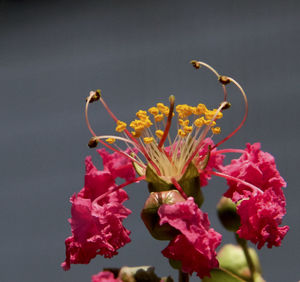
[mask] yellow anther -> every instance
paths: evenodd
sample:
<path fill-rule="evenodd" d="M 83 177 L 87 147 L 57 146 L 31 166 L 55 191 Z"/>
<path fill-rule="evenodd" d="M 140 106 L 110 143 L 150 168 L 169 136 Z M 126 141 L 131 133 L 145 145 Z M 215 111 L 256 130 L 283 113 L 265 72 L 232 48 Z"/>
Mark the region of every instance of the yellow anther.
<path fill-rule="evenodd" d="M 202 116 L 201 118 L 199 118 L 194 121 L 194 125 L 199 128 L 203 126 L 205 120 Z"/>
<path fill-rule="evenodd" d="M 157 103 L 157 107 L 161 113 L 162 113 L 167 116 L 168 116 L 169 112 L 169 108 L 162 103 Z"/>
<path fill-rule="evenodd" d="M 153 142 L 154 140 L 154 138 L 152 137 L 145 137 L 144 139 L 143 137 L 144 143 L 148 144 Z"/>
<path fill-rule="evenodd" d="M 214 135 L 215 134 L 220 134 L 221 132 L 221 128 L 219 127 L 213 127 L 215 128 L 211 128 L 211 129 Z"/>
<path fill-rule="evenodd" d="M 185 118 L 189 116 L 193 113 L 193 107 L 189 106 L 185 104 L 181 105 L 177 105 L 176 107 L 176 111 L 177 111 L 180 118 Z"/>
<path fill-rule="evenodd" d="M 155 121 L 158 122 L 162 121 L 164 117 L 164 115 L 162 114 L 158 114 L 154 116 Z"/>
<path fill-rule="evenodd" d="M 164 133 L 162 130 L 156 130 L 155 133 L 158 138 L 161 139 Z"/>
<path fill-rule="evenodd" d="M 194 111 L 192 112 L 196 115 L 201 115 L 205 114 L 205 113 L 207 110 L 206 106 L 203 104 L 198 104 Z"/>
<path fill-rule="evenodd" d="M 158 115 L 159 111 L 157 107 L 152 107 L 148 109 L 148 112 L 153 115 L 156 116 L 154 115 Z"/>
<path fill-rule="evenodd" d="M 217 110 L 218 109 L 215 109 L 211 110 L 207 110 L 205 113 L 206 120 L 207 119 L 212 119 L 215 114 L 216 114 Z M 219 111 L 215 118 L 217 119 L 221 119 L 223 116 L 224 115 L 220 112 Z"/>
<path fill-rule="evenodd" d="M 136 115 L 139 119 L 144 120 L 150 117 L 148 116 L 146 111 L 140 110 L 136 113 Z"/>
<path fill-rule="evenodd" d="M 180 119 L 178 120 L 180 125 L 184 127 L 184 126 L 188 126 L 189 124 L 189 120 L 186 120 Z"/>
<path fill-rule="evenodd" d="M 115 138 L 109 138 L 105 140 L 107 143 L 112 144 L 116 141 Z"/>
<path fill-rule="evenodd" d="M 215 121 L 207 120 L 204 119 L 204 124 L 206 125 L 210 125 L 212 127 L 216 125 L 216 122 Z"/>
<path fill-rule="evenodd" d="M 148 128 L 152 125 L 153 125 L 153 124 L 149 118 L 147 117 L 144 121 L 144 125 L 147 129 Z"/>
<path fill-rule="evenodd" d="M 119 120 L 118 119 L 116 129 L 114 129 L 118 132 L 121 132 L 125 130 L 127 125 L 126 123 Z"/>
<path fill-rule="evenodd" d="M 187 134 L 184 130 L 180 129 L 178 131 L 178 135 L 182 137 L 185 137 Z"/>
<path fill-rule="evenodd" d="M 188 133 L 192 132 L 193 127 L 191 126 L 185 126 L 184 129 L 185 132 Z"/>

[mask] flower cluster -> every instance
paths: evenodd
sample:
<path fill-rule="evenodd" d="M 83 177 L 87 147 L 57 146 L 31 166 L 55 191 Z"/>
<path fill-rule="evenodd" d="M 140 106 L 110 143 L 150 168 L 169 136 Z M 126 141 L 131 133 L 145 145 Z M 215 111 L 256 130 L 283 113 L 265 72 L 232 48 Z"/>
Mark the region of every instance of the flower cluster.
<path fill-rule="evenodd" d="M 148 213 L 143 219 L 148 229 L 154 238 L 162 238 L 171 242 L 161 253 L 176 263 L 181 271 L 190 274 L 194 272 L 201 278 L 210 275 L 210 271 L 219 265 L 216 256 L 216 248 L 220 245 L 222 236 L 210 227 L 209 216 L 200 209 L 203 199 L 200 188 L 207 185 L 212 174 L 226 179 L 229 187 L 224 196 L 233 200 L 237 206 L 237 212 L 240 218 L 240 225 L 237 231 L 239 237 L 253 242 L 259 249 L 266 243 L 268 247 L 279 246 L 289 228 L 286 226 L 280 227 L 285 211 L 285 200 L 282 189 L 286 184 L 276 168 L 274 157 L 268 153 L 261 151 L 259 143 L 247 144 L 246 149 L 218 149 L 220 145 L 233 136 L 242 126 L 246 119 L 248 108 L 246 95 L 240 85 L 232 78 L 219 75 L 214 69 L 202 62 L 193 62 L 195 67 L 205 66 L 216 74 L 224 89 L 224 100 L 217 109 L 210 110 L 202 103 L 192 106 L 184 104 L 175 106 L 175 98 L 171 95 L 169 107 L 160 102 L 146 111 L 140 109 L 136 114 L 136 119 L 130 122 L 131 131 L 127 129 L 127 123 L 119 120 L 113 113 L 105 102 L 99 90 L 90 92 L 86 106 L 86 123 L 93 136 L 89 143 L 90 147 L 95 147 L 99 143 L 114 152 L 110 154 L 104 149 L 97 150 L 103 161 L 104 170 L 100 171 L 94 166 L 90 157 L 86 157 L 86 171 L 84 189 L 71 197 L 71 220 L 72 236 L 66 239 L 66 259 L 62 266 L 65 270 L 70 269 L 70 264 L 87 263 L 98 254 L 109 258 L 117 254 L 117 250 L 130 241 L 129 232 L 121 223 L 131 212 L 121 204 L 129 198 L 123 188 L 129 184 L 143 180 L 148 182 L 151 195 L 147 201 Z M 226 84 L 231 82 L 237 86 L 245 99 L 245 112 L 242 122 L 234 131 L 215 145 L 211 138 L 222 131 L 216 125 L 216 120 L 223 118 L 223 111 L 231 106 L 227 99 Z M 88 105 L 98 100 L 101 102 L 116 124 L 115 130 L 120 136 L 109 135 L 97 136 L 91 127 L 88 118 Z M 94 281 L 120 281 L 107 272 L 102 272 L 92 277 Z M 240 158 L 232 160 L 229 165 L 223 167 L 223 160 L 226 153 L 241 153 Z M 177 136 L 172 139 L 169 132 L 177 111 Z M 116 142 L 124 142 L 128 149 L 122 151 Z M 126 181 L 117 187 L 115 180 L 118 176 Z M 172 191 L 176 191 L 180 196 L 172 197 Z M 164 192 L 171 192 L 163 197 Z M 155 132 L 150 131 L 153 125 Z M 155 200 L 149 199 L 154 195 Z M 168 141 L 168 146 L 164 145 Z"/>

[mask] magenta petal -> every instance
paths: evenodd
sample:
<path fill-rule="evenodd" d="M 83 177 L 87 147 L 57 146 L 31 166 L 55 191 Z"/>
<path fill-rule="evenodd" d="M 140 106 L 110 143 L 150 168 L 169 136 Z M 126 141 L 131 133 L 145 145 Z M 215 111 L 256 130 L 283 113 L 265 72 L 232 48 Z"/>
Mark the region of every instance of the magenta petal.
<path fill-rule="evenodd" d="M 290 228 L 287 226 L 279 227 L 282 221 L 282 218 L 286 212 L 285 207 L 285 199 L 283 194 L 281 188 L 276 188 L 274 189 L 270 188 L 262 194 L 258 194 L 249 199 L 243 200 L 237 208 L 237 211 L 241 219 L 241 227 L 237 232 L 240 237 L 250 241 L 257 245 L 259 250 L 266 242 L 269 249 L 274 246 L 280 246 L 282 240 Z"/>
<path fill-rule="evenodd" d="M 181 232 L 181 234 L 177 235 L 170 243 L 167 248 L 162 251 L 163 255 L 168 258 L 181 261 L 183 271 L 191 274 L 195 271 L 200 278 L 210 274 L 209 273 L 212 268 L 218 267 L 218 262 L 216 258 L 216 248 L 221 242 L 222 236 L 211 228 L 209 228 L 210 223 L 206 214 L 202 212 L 194 202 L 193 198 L 191 197 L 184 202 L 179 202 L 172 205 L 162 205 L 159 209 L 158 213 L 160 217 L 160 225 L 167 223 Z"/>
<path fill-rule="evenodd" d="M 274 157 L 270 154 L 266 152 L 260 151 L 260 143 L 255 143 L 252 145 L 247 143 L 246 151 L 241 157 L 237 159 L 233 159 L 229 165 L 223 167 L 222 172 L 229 175 L 240 179 L 250 183 L 258 187 L 263 191 L 267 190 L 269 188 L 279 188 L 286 187 L 286 183 L 277 170 Z M 228 180 L 227 182 L 229 186 L 229 190 L 223 196 L 230 198 L 236 202 L 245 197 L 249 197 L 253 192 L 246 186 L 237 182 Z"/>
<path fill-rule="evenodd" d="M 103 160 L 103 165 L 105 170 L 108 170 L 113 176 L 115 178 L 119 177 L 125 179 L 126 181 L 130 181 L 134 179 L 136 175 L 134 168 L 131 161 L 127 158 L 120 154 L 116 152 L 112 154 L 109 154 L 104 148 L 96 151 L 101 155 L 101 156 Z M 127 149 L 125 152 L 128 154 L 131 152 Z"/>

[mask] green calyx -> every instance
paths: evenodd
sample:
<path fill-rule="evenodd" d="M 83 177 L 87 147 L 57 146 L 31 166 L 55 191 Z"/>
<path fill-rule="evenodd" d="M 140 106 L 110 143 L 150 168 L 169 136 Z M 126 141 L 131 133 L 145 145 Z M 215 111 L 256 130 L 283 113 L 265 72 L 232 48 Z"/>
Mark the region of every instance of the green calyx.
<path fill-rule="evenodd" d="M 188 197 L 193 197 L 196 204 L 200 207 L 204 200 L 202 192 L 200 188 L 201 186 L 200 184 L 199 173 L 195 165 L 191 162 L 186 170 L 184 174 L 178 182 L 178 183 Z M 167 182 L 156 174 L 148 164 L 146 171 L 146 180 L 148 183 L 148 188 L 149 192 L 159 192 L 172 190 L 176 190 L 175 186 L 171 183 Z"/>

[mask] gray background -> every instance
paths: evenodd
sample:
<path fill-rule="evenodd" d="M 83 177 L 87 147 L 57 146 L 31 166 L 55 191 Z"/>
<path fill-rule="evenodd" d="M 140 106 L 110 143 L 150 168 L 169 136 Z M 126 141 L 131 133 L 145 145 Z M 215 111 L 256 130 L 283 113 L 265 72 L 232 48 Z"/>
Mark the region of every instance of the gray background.
<path fill-rule="evenodd" d="M 109 261 L 99 256 L 88 265 L 75 265 L 68 273 L 60 269 L 60 264 L 64 259 L 64 239 L 71 233 L 67 219 L 70 215 L 69 196 L 83 188 L 84 157 L 90 153 L 96 160 L 97 154 L 86 146 L 90 136 L 84 121 L 84 99 L 90 89 L 101 88 L 105 99 L 122 120 L 129 121 L 138 109 L 148 107 L 160 101 L 166 102 L 169 94 L 175 94 L 178 103 L 204 103 L 213 108 L 222 100 L 220 87 L 213 75 L 205 70 L 196 71 L 187 63 L 192 59 L 201 59 L 214 66 L 220 72 L 235 77 L 244 87 L 249 97 L 249 117 L 243 129 L 221 148 L 243 148 L 246 142 L 261 141 L 264 150 L 276 156 L 277 166 L 289 185 L 285 191 L 288 212 L 283 223 L 289 225 L 290 229 L 281 247 L 259 251 L 265 279 L 269 281 L 296 281 L 300 279 L 299 266 L 299 239 L 300 235 L 299 216 L 299 124 L 299 89 L 300 1 L 153 1 L 5 1 L 1 0 L 0 9 L 0 78 L 1 186 L 0 209 L 1 230 L 0 281 L 90 281 L 91 275 L 108 266 L 135 265 L 145 264 L 154 265 L 160 275 L 169 274 L 168 261 L 159 253 L 167 244 L 151 238 L 138 216 L 147 196 L 146 183 L 135 184 L 127 188 L 130 198 L 126 205 L 134 211 L 125 223 L 132 232 L 132 242 L 120 250 L 120 254 Z M 206 198 L 203 210 L 209 213 L 212 226 L 223 235 L 223 243 L 233 242 L 233 236 L 221 228 L 216 215 L 215 206 L 226 187 L 224 180 L 214 178 L 204 190 Z M 234 88 L 229 86 L 229 98 L 233 106 L 222 121 L 223 136 L 237 125 L 241 119 L 243 111 L 242 98 Z M 114 124 L 99 103 L 91 108 L 91 121 L 97 133 L 112 133 Z M 100 159 L 95 162 L 101 167 Z"/>

